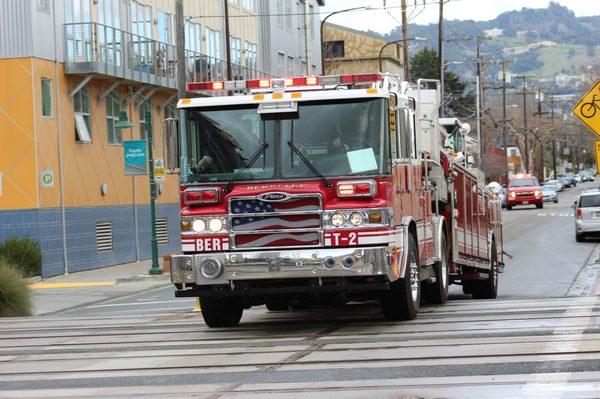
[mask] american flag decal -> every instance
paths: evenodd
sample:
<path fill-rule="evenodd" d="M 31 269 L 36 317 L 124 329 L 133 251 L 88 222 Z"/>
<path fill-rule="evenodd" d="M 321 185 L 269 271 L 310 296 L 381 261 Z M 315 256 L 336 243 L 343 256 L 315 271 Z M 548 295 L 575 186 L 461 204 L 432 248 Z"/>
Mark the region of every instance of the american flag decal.
<path fill-rule="evenodd" d="M 292 197 L 284 201 L 272 202 L 255 199 L 233 199 L 230 203 L 232 229 L 235 233 L 235 247 L 269 247 L 292 246 L 312 246 L 319 245 L 319 235 L 318 230 L 321 224 L 320 207 L 320 200 L 316 197 Z M 260 231 L 269 231 L 269 233 L 260 233 Z"/>

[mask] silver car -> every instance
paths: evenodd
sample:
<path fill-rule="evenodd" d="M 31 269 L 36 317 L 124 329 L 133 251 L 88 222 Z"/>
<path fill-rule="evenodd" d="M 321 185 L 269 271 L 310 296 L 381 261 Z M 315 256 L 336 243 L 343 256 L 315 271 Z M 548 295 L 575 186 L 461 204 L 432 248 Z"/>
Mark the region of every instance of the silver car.
<path fill-rule="evenodd" d="M 558 203 L 558 193 L 554 186 L 552 185 L 548 185 L 544 184 L 541 188 L 543 200 L 545 202 L 549 202 Z"/>
<path fill-rule="evenodd" d="M 572 206 L 575 211 L 575 225 L 576 241 L 580 242 L 584 241 L 587 235 L 600 232 L 600 190 L 596 189 L 582 192 L 579 198 Z"/>

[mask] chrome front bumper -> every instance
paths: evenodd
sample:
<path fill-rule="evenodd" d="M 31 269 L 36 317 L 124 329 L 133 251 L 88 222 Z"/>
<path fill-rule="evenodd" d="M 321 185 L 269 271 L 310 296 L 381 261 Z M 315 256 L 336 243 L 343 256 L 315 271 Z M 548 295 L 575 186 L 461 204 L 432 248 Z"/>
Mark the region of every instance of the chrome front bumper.
<path fill-rule="evenodd" d="M 227 284 L 231 281 L 247 280 L 331 277 L 374 276 L 386 275 L 390 280 L 394 280 L 391 262 L 391 248 L 387 246 L 379 247 L 355 248 L 340 248 L 289 250 L 255 251 L 178 255 L 171 255 L 171 281 L 176 284 L 194 283 L 200 285 L 208 285 Z"/>

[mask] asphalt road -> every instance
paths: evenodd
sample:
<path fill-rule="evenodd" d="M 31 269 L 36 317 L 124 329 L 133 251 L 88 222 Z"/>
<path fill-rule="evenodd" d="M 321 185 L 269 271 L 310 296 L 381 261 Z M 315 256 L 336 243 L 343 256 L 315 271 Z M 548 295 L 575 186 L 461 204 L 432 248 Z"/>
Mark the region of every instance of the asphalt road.
<path fill-rule="evenodd" d="M 513 260 L 508 260 L 506 270 L 500 277 L 500 298 L 528 298 L 561 297 L 566 295 L 583 265 L 590 256 L 599 240 L 589 239 L 582 243 L 576 243 L 575 238 L 574 215 L 570 205 L 577 199 L 580 192 L 597 185 L 589 182 L 567 190 L 559 194 L 559 204 L 545 203 L 543 210 L 532 207 L 518 207 L 503 213 L 503 229 L 505 240 L 505 251 L 513 256 Z"/>
<path fill-rule="evenodd" d="M 459 287 L 452 290 L 452 299 L 444 306 L 424 307 L 415 321 L 399 323 L 385 322 L 376 304 L 357 304 L 334 309 L 313 309 L 305 311 L 268 312 L 263 306 L 246 311 L 239 329 L 207 329 L 199 313 L 193 313 L 194 299 L 174 299 L 172 286 L 162 287 L 49 316 L 24 319 L 0 320 L 0 397 L 199 397 L 203 398 L 330 397 L 342 398 L 383 397 L 600 397 L 600 297 L 564 297 L 597 244 L 593 242 L 575 243 L 571 203 L 586 184 L 561 194 L 560 204 L 547 204 L 544 209 L 520 208 L 504 213 L 505 250 L 514 256 L 500 278 L 500 299 L 491 302 L 466 299 Z"/>

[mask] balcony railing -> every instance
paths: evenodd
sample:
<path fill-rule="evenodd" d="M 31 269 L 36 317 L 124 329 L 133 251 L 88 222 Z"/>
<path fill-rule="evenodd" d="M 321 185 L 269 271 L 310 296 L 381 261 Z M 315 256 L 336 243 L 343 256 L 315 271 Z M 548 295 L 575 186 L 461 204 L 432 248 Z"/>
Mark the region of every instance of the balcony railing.
<path fill-rule="evenodd" d="M 65 49 L 65 74 L 85 74 L 96 73 L 164 87 L 176 88 L 177 74 L 176 69 L 176 47 L 171 45 L 98 23 L 70 23 L 64 25 Z M 227 68 L 226 61 L 189 50 L 185 50 L 186 81 L 206 81 L 225 80 L 227 76 Z M 232 75 L 235 80 L 269 77 L 274 75 L 246 66 L 232 64 Z"/>

